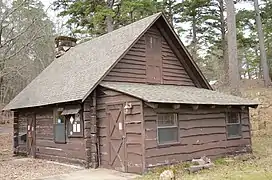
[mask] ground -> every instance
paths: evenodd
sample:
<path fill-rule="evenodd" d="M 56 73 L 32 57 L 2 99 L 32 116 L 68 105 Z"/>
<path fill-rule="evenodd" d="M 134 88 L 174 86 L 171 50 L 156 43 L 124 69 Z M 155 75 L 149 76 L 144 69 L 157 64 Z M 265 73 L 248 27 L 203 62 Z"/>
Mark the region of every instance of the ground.
<path fill-rule="evenodd" d="M 8 124 L 6 125 L 0 125 L 0 180 L 27 180 L 31 179 L 38 180 L 91 180 L 128 180 L 135 179 L 137 175 L 118 172 L 116 171 L 99 168 L 100 169 L 85 169 L 81 167 L 70 165 L 53 162 L 44 160 L 36 159 L 21 157 L 12 157 L 12 126 Z"/>
<path fill-rule="evenodd" d="M 19 157 L 12 157 L 12 142 L 11 125 L 0 125 L 0 180 L 27 180 L 32 178 L 34 179 L 40 177 L 66 173 L 71 172 L 78 170 L 78 168 L 74 166 L 66 166 L 59 164 L 55 164 L 55 163 L 42 160 L 25 158 Z"/>
<path fill-rule="evenodd" d="M 253 147 L 254 151 L 253 154 L 240 155 L 240 156 L 219 159 L 215 161 L 215 167 L 212 169 L 203 171 L 198 173 L 190 174 L 184 170 L 184 164 L 178 165 L 171 167 L 159 168 L 138 179 L 139 180 L 154 180 L 158 179 L 160 173 L 165 169 L 170 168 L 176 172 L 177 180 L 271 180 L 272 178 L 272 141 L 271 137 L 267 136 L 268 137 L 253 137 Z"/>

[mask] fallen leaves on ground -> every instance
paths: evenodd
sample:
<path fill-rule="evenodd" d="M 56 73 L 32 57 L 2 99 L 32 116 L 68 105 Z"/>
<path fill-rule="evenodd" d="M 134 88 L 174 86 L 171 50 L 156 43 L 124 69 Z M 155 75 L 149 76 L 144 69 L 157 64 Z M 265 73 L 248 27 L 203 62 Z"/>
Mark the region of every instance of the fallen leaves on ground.
<path fill-rule="evenodd" d="M 60 174 L 69 173 L 78 170 L 78 168 L 71 166 L 66 165 L 58 164 L 44 160 L 36 159 L 21 157 L 13 157 L 12 152 L 12 138 L 13 136 L 11 132 L 10 133 L 0 134 L 0 180 L 28 180 L 38 178 L 55 175 Z"/>

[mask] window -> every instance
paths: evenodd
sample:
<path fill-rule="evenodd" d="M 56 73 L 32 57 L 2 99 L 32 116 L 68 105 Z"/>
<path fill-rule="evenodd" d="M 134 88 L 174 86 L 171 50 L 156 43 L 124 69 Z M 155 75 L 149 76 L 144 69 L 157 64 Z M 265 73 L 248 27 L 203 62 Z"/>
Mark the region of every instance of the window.
<path fill-rule="evenodd" d="M 158 143 L 160 144 L 164 144 L 175 143 L 179 141 L 178 132 L 178 127 L 177 114 L 158 114 L 157 131 Z"/>
<path fill-rule="evenodd" d="M 54 126 L 53 124 L 54 132 L 54 141 L 57 143 L 66 143 L 66 135 L 65 122 L 65 118 L 62 114 L 63 108 L 57 108 L 55 109 L 54 110 Z"/>
<path fill-rule="evenodd" d="M 68 128 L 68 136 L 71 137 L 82 137 L 83 135 L 83 127 L 82 118 L 80 117 L 80 113 L 75 113 L 77 114 L 71 114 L 66 116 L 66 117 L 68 121 L 67 130 Z"/>
<path fill-rule="evenodd" d="M 227 122 L 226 121 L 227 137 L 229 138 L 236 138 L 241 137 L 241 128 L 240 113 L 236 112 L 229 112 L 226 114 Z"/>

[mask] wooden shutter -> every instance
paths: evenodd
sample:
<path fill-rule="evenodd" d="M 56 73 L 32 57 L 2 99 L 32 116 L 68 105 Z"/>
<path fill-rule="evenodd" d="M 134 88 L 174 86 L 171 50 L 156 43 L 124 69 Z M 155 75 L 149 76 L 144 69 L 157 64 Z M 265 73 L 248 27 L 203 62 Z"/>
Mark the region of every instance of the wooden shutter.
<path fill-rule="evenodd" d="M 156 36 L 147 35 L 146 38 L 146 69 L 147 81 L 148 83 L 157 84 L 161 83 L 162 77 L 161 73 L 162 67 L 162 55 L 161 38 Z"/>

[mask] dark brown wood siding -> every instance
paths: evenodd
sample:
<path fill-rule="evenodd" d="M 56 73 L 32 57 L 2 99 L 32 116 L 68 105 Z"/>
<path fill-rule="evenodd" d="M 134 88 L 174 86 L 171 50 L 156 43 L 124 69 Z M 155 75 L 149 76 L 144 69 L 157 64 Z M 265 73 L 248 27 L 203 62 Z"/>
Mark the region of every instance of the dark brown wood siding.
<path fill-rule="evenodd" d="M 41 108 L 29 108 L 24 110 L 16 111 L 15 116 L 14 122 L 15 121 L 14 127 L 15 135 L 21 135 L 27 133 L 27 119 L 30 118 L 29 114 L 35 114 L 36 128 L 36 157 L 39 158 L 63 162 L 74 163 L 85 166 L 86 156 L 85 147 L 85 143 L 83 138 L 74 138 L 76 137 L 69 138 L 67 137 L 65 144 L 55 143 L 54 140 L 53 117 L 53 112 L 54 106 L 49 106 Z M 22 153 L 27 154 L 27 143 L 17 138 L 13 145 L 17 146 L 17 153 Z"/>
<path fill-rule="evenodd" d="M 146 81 L 146 68 L 145 47 L 145 38 L 143 37 L 138 40 L 138 41 L 127 53 L 116 65 L 104 79 L 104 81 L 113 81 L 126 82 L 130 82 L 145 83 Z"/>
<path fill-rule="evenodd" d="M 107 104 L 113 105 L 114 104 L 120 104 L 131 103 L 133 108 L 132 109 L 132 113 L 128 115 L 125 115 L 124 121 L 125 139 L 125 159 L 127 168 L 127 172 L 141 173 L 143 169 L 143 151 L 144 153 L 142 142 L 142 132 L 143 134 L 142 127 L 142 109 L 141 100 L 125 95 L 121 93 L 104 88 L 99 88 L 97 92 L 97 110 L 98 132 L 100 148 L 100 159 L 101 167 L 108 168 L 115 168 L 113 167 L 109 167 L 109 139 L 108 135 L 109 131 L 109 119 L 107 118 L 106 109 Z"/>
<path fill-rule="evenodd" d="M 82 138 L 67 138 L 66 140 L 66 144 L 62 144 L 56 143 L 54 142 L 53 119 L 53 108 L 43 108 L 35 111 L 36 117 L 36 154 L 38 158 L 42 158 L 46 159 L 55 160 L 63 162 L 70 162 L 85 165 L 85 155 L 86 157 L 85 150 L 84 139 Z"/>
<path fill-rule="evenodd" d="M 244 151 L 246 147 L 251 147 L 250 133 L 250 129 L 248 121 L 248 110 L 243 111 L 242 115 L 243 119 L 242 121 L 243 127 L 243 137 L 239 139 L 228 140 L 226 134 L 226 129 L 225 108 L 217 108 L 201 107 L 197 110 L 193 110 L 191 107 L 183 106 L 178 110 L 174 110 L 173 108 L 159 108 L 155 110 L 145 105 L 144 110 L 145 144 L 145 158 L 146 168 L 156 167 L 157 166 L 166 164 L 177 163 L 181 161 L 191 160 L 193 158 L 198 158 L 205 155 L 211 158 L 226 155 L 224 154 Z M 158 146 L 157 139 L 157 126 L 156 122 L 157 118 L 157 112 L 173 112 L 178 113 L 179 127 L 179 143 L 167 146 Z"/>
<path fill-rule="evenodd" d="M 138 41 L 116 65 L 109 73 L 104 79 L 104 81 L 134 82 L 139 83 L 146 83 L 150 82 L 155 83 L 179 85 L 194 86 L 196 85 L 194 83 L 175 54 L 169 45 L 166 40 L 161 34 L 159 30 L 156 26 L 152 26 L 146 33 L 145 35 L 141 37 Z M 162 49 L 157 52 L 156 56 L 152 54 L 150 56 L 151 51 L 147 51 L 147 37 L 152 37 L 158 39 L 161 44 L 157 46 Z M 153 77 L 152 74 L 157 78 L 157 77 L 161 78 L 158 81 L 158 79 L 151 81 Z M 157 61 L 153 68 L 149 66 L 154 63 L 154 59 Z M 150 58 L 154 56 L 155 58 Z"/>
<path fill-rule="evenodd" d="M 28 134 L 27 133 L 27 113 L 25 112 L 19 111 L 14 113 L 14 134 L 16 138 L 14 142 L 14 146 L 15 150 L 14 152 L 17 154 L 22 154 L 26 155 L 27 153 L 27 142 L 25 138 L 25 140 L 21 139 L 22 135 Z"/>

